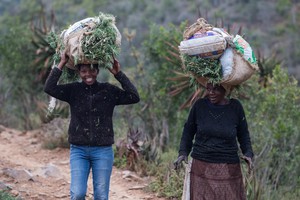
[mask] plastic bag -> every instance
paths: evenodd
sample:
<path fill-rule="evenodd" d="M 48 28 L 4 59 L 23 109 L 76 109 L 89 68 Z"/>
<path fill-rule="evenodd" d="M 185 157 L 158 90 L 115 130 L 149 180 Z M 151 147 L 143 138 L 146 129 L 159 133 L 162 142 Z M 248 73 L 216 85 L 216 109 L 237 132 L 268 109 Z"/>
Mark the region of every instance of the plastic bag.
<path fill-rule="evenodd" d="M 236 35 L 233 39 L 233 41 L 235 45 L 237 51 L 242 54 L 245 59 L 251 63 L 254 64 L 257 62 L 256 58 L 252 49 L 248 42 L 241 37 L 240 35 Z"/>

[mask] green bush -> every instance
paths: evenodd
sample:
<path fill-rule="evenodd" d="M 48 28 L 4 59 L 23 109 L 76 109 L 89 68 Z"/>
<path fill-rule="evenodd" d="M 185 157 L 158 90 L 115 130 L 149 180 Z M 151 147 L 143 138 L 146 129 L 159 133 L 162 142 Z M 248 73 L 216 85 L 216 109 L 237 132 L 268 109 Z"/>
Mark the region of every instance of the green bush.
<path fill-rule="evenodd" d="M 174 170 L 173 163 L 174 161 L 177 157 L 177 151 L 173 150 L 171 150 L 168 152 L 163 153 L 160 157 L 160 163 L 159 163 L 154 166 L 153 167 L 154 163 L 146 166 L 150 169 L 148 170 L 153 172 L 153 174 L 151 175 L 155 176 L 155 178 L 151 184 L 149 185 L 148 189 L 156 193 L 160 196 L 162 196 L 171 199 L 176 198 L 174 199 L 181 197 L 182 193 L 183 186 L 184 180 L 185 168 L 183 167 L 176 171 Z"/>
<path fill-rule="evenodd" d="M 124 155 L 120 155 L 116 147 L 116 145 L 113 146 L 114 152 L 114 166 L 118 168 L 122 169 L 126 168 L 126 155 L 122 154 Z"/>
<path fill-rule="evenodd" d="M 3 190 L 1 191 L 0 192 L 0 199 L 3 200 L 16 200 L 16 198 L 12 197 L 10 194 Z"/>
<path fill-rule="evenodd" d="M 42 143 L 42 147 L 46 149 L 64 148 L 69 148 L 68 135 L 68 131 L 69 119 L 57 118 L 54 119 L 46 124 L 44 124 L 42 128 L 43 134 Z"/>
<path fill-rule="evenodd" d="M 255 154 L 255 173 L 252 181 L 248 188 L 248 195 L 249 199 L 273 199 L 271 200 L 294 199 L 299 198 L 299 194 L 300 172 L 300 147 L 299 143 L 300 121 L 300 89 L 296 80 L 288 75 L 289 74 L 278 66 L 273 71 L 273 76 L 268 78 L 267 87 L 261 87 L 258 83 L 258 79 L 254 77 L 249 84 L 250 85 L 248 93 L 250 100 L 243 102 L 247 113 L 249 127 L 251 134 L 253 147 Z M 286 195 L 293 196 L 293 198 L 287 198 Z"/>

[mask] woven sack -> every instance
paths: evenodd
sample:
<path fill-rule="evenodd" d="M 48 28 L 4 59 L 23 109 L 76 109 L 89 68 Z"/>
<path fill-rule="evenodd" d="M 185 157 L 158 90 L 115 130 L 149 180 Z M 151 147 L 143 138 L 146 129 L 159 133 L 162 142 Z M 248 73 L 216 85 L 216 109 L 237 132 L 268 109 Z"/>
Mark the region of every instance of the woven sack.
<path fill-rule="evenodd" d="M 185 54 L 193 56 L 196 55 L 200 56 L 202 58 L 219 58 L 222 54 L 226 48 L 227 44 L 225 39 L 222 35 L 217 32 L 213 31 L 207 31 L 205 32 L 198 32 L 194 33 L 194 35 L 187 40 L 181 41 L 179 48 L 181 54 Z"/>
<path fill-rule="evenodd" d="M 247 80 L 258 70 L 258 68 L 257 64 L 253 63 L 251 63 L 245 59 L 241 53 L 237 52 L 238 51 L 229 47 L 228 47 L 221 58 L 220 59 L 222 65 L 223 73 L 223 78 L 221 82 L 230 85 L 238 85 Z M 227 66 L 226 67 L 224 63 L 224 59 L 226 60 Z M 227 68 L 227 72 L 226 74 L 224 73 L 225 69 L 223 68 Z M 230 55 L 228 59 L 223 57 Z M 226 52 L 227 51 L 231 51 L 232 53 L 231 54 Z M 231 66 L 231 70 L 230 68 L 229 70 L 230 66 L 228 68 L 228 65 L 232 65 Z"/>
<path fill-rule="evenodd" d="M 81 42 L 84 36 L 91 33 L 88 32 L 92 31 L 99 21 L 97 18 L 87 18 L 82 20 L 75 23 L 66 30 L 65 30 L 61 33 L 61 37 L 65 46 L 65 51 L 69 58 L 68 63 L 65 65 L 69 68 L 74 69 L 76 70 L 75 65 L 78 64 L 95 64 L 99 62 L 95 60 L 90 60 L 86 58 L 84 54 L 81 46 Z M 111 25 L 115 28 L 117 35 L 116 39 L 116 43 L 119 47 L 121 44 L 121 35 L 119 31 L 116 26 L 113 24 Z"/>

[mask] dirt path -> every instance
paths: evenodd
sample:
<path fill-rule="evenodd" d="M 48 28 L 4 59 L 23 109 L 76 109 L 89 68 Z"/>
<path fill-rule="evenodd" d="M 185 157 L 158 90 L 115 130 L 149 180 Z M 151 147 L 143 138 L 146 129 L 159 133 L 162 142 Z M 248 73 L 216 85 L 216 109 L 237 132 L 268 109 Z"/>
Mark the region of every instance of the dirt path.
<path fill-rule="evenodd" d="M 23 199 L 28 200 L 65 200 L 69 199 L 69 186 L 70 182 L 69 175 L 69 149 L 61 149 L 49 150 L 41 148 L 40 131 L 22 132 L 0 126 L 0 190 L 6 187 L 10 189 L 10 193 Z M 144 199 L 163 200 L 163 198 L 159 198 L 152 194 L 144 192 L 142 188 L 149 182 L 149 180 L 140 178 L 131 172 L 121 171 L 115 168 L 114 167 L 111 181 L 110 194 L 110 200 L 119 200 L 123 199 L 134 200 Z M 91 177 L 89 180 L 89 187 L 87 200 L 92 199 L 92 192 Z"/>

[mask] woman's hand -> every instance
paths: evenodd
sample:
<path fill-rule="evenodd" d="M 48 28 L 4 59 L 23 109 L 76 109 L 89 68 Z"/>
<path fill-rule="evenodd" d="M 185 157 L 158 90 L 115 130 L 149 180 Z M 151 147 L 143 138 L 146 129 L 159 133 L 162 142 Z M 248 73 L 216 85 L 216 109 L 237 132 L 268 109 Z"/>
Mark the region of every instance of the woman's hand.
<path fill-rule="evenodd" d="M 120 62 L 119 64 L 118 60 L 113 57 L 114 61 L 113 59 L 113 65 L 111 69 L 109 69 L 110 72 L 114 75 L 115 75 L 119 72 L 121 67 L 120 66 Z"/>
<path fill-rule="evenodd" d="M 253 170 L 254 166 L 253 163 L 252 158 L 245 156 L 240 157 L 244 160 L 245 160 L 246 164 L 247 162 L 248 169 L 248 173 L 251 174 Z"/>
<path fill-rule="evenodd" d="M 67 52 L 63 51 L 60 56 L 62 56 L 60 58 L 60 62 L 57 67 L 61 70 L 62 70 L 62 69 L 66 64 L 68 62 L 69 58 L 66 53 Z"/>
<path fill-rule="evenodd" d="M 179 169 L 180 165 L 183 161 L 187 164 L 188 162 L 188 157 L 184 155 L 179 155 L 181 156 L 178 156 L 177 160 L 172 164 L 174 164 L 174 168 L 175 170 Z"/>

